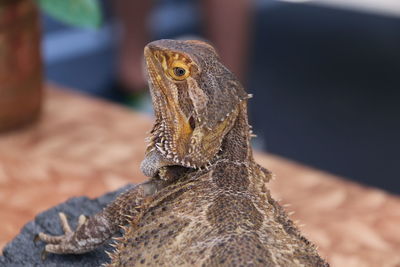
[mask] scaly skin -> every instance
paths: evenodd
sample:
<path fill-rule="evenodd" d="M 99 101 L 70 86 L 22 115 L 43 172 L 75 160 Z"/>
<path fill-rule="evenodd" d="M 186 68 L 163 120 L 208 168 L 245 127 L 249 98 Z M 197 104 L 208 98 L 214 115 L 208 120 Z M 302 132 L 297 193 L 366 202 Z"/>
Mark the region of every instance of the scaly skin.
<path fill-rule="evenodd" d="M 323 266 L 329 266 L 318 254 L 315 247 L 299 231 L 279 204 L 273 200 L 266 185 L 271 178 L 271 173 L 254 162 L 250 141 L 251 129 L 247 117 L 247 100 L 249 96 L 232 73 L 221 64 L 215 50 L 208 44 L 198 41 L 159 40 L 148 44 L 144 50 L 156 119 L 141 169 L 151 179 L 123 194 L 100 213 L 88 219 L 82 218 L 75 233 L 70 229 L 65 216 L 61 214 L 61 221 L 65 232 L 63 236 L 55 237 L 40 233 L 38 238 L 48 243 L 45 248 L 46 252 L 63 254 L 68 253 L 83 253 L 93 249 L 112 236 L 122 226 L 124 230 L 123 238 L 118 239 L 116 250 L 112 253 L 110 266 Z"/>

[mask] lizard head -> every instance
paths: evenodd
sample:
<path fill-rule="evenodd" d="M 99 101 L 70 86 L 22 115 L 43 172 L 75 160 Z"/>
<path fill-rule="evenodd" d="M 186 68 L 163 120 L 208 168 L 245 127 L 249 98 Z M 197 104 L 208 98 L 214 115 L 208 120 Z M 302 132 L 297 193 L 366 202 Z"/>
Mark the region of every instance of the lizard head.
<path fill-rule="evenodd" d="M 216 156 L 220 149 L 222 141 L 225 135 L 232 127 L 239 111 L 239 103 L 249 97 L 233 74 L 221 63 L 217 54 L 212 46 L 202 41 L 192 41 L 160 40 L 151 43 L 146 46 L 144 51 L 150 89 L 156 120 L 149 139 L 149 143 L 146 153 L 146 157 L 155 153 L 166 162 L 165 165 L 177 165 L 192 168 L 197 168 L 205 166 Z"/>

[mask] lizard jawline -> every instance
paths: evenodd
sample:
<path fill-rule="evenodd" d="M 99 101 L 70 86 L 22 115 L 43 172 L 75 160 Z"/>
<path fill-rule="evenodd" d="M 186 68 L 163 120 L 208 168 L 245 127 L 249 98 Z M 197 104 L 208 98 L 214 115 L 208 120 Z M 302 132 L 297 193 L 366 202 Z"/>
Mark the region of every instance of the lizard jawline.
<path fill-rule="evenodd" d="M 145 51 L 148 68 L 148 72 L 150 79 L 150 87 L 153 105 L 156 117 L 156 122 L 151 133 L 150 140 L 147 150 L 157 149 L 163 156 L 170 160 L 174 161 L 177 165 L 181 165 L 185 167 L 195 168 L 196 166 L 185 157 L 188 153 L 190 139 L 195 127 L 195 120 L 193 117 L 187 118 L 186 116 L 180 108 L 177 98 L 173 93 L 174 84 L 168 81 L 166 77 L 161 77 L 162 68 L 153 56 L 151 52 Z"/>

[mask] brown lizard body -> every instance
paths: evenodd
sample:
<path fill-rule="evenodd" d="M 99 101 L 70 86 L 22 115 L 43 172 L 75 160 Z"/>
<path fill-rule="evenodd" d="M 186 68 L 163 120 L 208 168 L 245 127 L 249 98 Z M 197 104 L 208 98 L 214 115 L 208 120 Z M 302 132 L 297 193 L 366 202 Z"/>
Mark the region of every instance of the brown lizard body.
<path fill-rule="evenodd" d="M 92 250 L 111 237 L 120 227 L 124 227 L 124 234 L 117 242 L 115 251 L 111 253 L 111 266 L 284 266 L 329 266 L 318 254 L 314 245 L 307 240 L 288 217 L 283 209 L 271 196 L 266 184 L 271 178 L 271 173 L 254 162 L 250 141 L 251 131 L 247 117 L 247 101 L 249 97 L 232 73 L 221 64 L 215 51 L 210 45 L 197 41 L 160 40 L 146 45 L 145 56 L 156 119 L 141 169 L 151 179 L 123 194 L 100 213 L 88 219 L 81 217 L 77 230 L 73 232 L 69 227 L 64 214 L 60 215 L 65 235 L 56 237 L 40 233 L 38 238 L 48 243 L 45 248 L 45 252 L 60 253 L 82 253 Z"/>

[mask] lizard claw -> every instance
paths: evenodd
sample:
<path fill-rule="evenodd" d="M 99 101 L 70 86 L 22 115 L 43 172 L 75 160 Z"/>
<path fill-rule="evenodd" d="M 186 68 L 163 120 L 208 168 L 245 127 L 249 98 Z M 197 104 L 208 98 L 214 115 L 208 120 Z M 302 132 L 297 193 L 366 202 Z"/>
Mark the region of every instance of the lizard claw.
<path fill-rule="evenodd" d="M 44 261 L 47 259 L 48 253 L 44 248 L 41 253 L 41 260 Z"/>
<path fill-rule="evenodd" d="M 34 240 L 32 240 L 35 246 L 37 245 L 38 241 L 40 241 L 41 240 L 39 236 L 39 234 L 36 234 L 33 239 Z"/>
<path fill-rule="evenodd" d="M 71 243 L 75 232 L 71 228 L 69 224 L 66 215 L 60 211 L 59 215 L 61 226 L 63 230 L 64 234 L 57 236 L 49 235 L 42 232 L 39 233 L 35 236 L 34 241 L 35 243 L 40 240 L 46 243 L 45 248 L 42 253 L 42 259 L 47 257 L 48 253 L 64 254 L 73 252 L 74 247 Z M 87 220 L 85 216 L 81 215 L 78 221 L 78 225 L 77 229 L 79 229 Z"/>
<path fill-rule="evenodd" d="M 62 228 L 65 234 L 71 233 L 72 232 L 71 228 L 69 224 L 66 216 L 65 213 L 61 212 L 59 212 L 59 216 Z"/>

